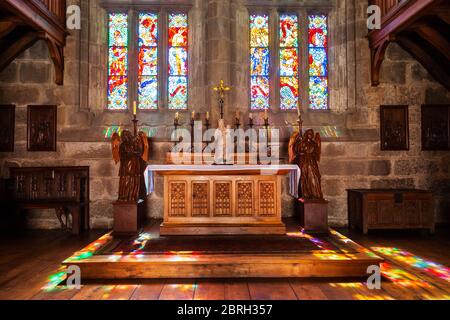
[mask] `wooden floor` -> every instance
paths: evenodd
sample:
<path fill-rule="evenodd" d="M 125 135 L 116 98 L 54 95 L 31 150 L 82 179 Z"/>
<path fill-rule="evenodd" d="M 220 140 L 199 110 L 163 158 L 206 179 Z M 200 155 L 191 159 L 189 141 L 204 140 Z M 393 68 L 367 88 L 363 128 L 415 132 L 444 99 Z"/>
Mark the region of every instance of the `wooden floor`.
<path fill-rule="evenodd" d="M 105 231 L 93 231 L 81 237 L 74 236 L 60 231 L 30 231 L 14 236 L 0 235 L 0 299 L 150 299 L 172 300 L 177 299 L 189 300 L 194 299 L 250 299 L 254 300 L 265 299 L 320 299 L 343 300 L 358 299 L 450 299 L 450 271 L 446 266 L 450 266 L 450 233 L 448 229 L 438 229 L 435 237 L 413 232 L 393 232 L 364 236 L 356 234 L 350 234 L 345 230 L 338 230 L 363 246 L 373 249 L 376 253 L 386 259 L 382 269 L 384 277 L 381 290 L 369 290 L 362 281 L 336 280 L 267 279 L 257 280 L 253 279 L 231 280 L 224 279 L 216 280 L 144 280 L 134 284 L 118 282 L 84 284 L 80 290 L 70 290 L 64 287 L 52 286 L 51 276 L 57 274 L 62 260 L 102 235 Z"/>

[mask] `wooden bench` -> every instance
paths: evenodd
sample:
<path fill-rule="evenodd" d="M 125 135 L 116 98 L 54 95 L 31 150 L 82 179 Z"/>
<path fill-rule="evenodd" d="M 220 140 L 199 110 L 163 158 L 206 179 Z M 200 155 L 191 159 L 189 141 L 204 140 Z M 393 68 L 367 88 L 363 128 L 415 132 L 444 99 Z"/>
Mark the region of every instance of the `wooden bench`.
<path fill-rule="evenodd" d="M 57 217 L 63 229 L 70 229 L 73 234 L 78 234 L 83 231 L 89 229 L 89 167 L 22 167 L 20 168 L 10 168 L 10 177 L 8 185 L 7 192 L 19 216 L 27 210 L 34 209 L 54 209 Z M 71 225 L 69 228 L 69 214 L 72 219 Z"/>

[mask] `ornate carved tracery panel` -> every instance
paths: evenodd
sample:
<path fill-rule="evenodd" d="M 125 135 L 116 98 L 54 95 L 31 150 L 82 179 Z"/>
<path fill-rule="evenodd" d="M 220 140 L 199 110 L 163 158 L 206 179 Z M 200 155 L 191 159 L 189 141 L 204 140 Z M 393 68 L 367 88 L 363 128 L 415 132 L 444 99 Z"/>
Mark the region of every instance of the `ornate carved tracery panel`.
<path fill-rule="evenodd" d="M 192 182 L 192 217 L 205 217 L 209 216 L 209 182 L 200 182 Z"/>
<path fill-rule="evenodd" d="M 186 182 L 180 181 L 178 182 L 170 182 L 169 189 L 169 215 L 173 217 L 183 217 L 187 216 L 186 200 L 187 196 L 187 189 Z"/>
<path fill-rule="evenodd" d="M 214 185 L 214 216 L 232 216 L 231 208 L 232 208 L 232 182 L 215 182 Z"/>
<path fill-rule="evenodd" d="M 259 210 L 259 214 L 262 216 L 272 216 L 276 214 L 276 203 L 275 186 L 275 182 L 259 182 L 259 203 L 260 201 Z"/>
<path fill-rule="evenodd" d="M 249 181 L 243 182 L 237 182 L 236 187 L 237 189 L 236 194 L 237 192 L 236 202 L 237 200 L 236 216 L 252 216 L 254 213 L 254 207 L 253 182 Z"/>

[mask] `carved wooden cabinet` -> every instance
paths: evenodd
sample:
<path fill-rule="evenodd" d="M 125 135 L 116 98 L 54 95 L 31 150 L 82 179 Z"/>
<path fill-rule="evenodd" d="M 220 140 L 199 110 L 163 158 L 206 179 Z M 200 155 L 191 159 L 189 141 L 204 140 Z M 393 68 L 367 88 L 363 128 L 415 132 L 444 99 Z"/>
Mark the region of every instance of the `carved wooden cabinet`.
<path fill-rule="evenodd" d="M 434 205 L 432 193 L 428 191 L 407 189 L 402 190 L 388 189 L 353 189 L 348 191 L 348 211 L 350 228 L 354 229 L 358 228 L 367 234 L 369 229 L 429 229 L 432 234 L 434 231 Z"/>
<path fill-rule="evenodd" d="M 248 174 L 240 175 L 212 172 L 208 175 L 202 174 L 197 176 L 194 172 L 188 175 L 172 173 L 164 173 L 164 221 L 160 230 L 162 235 L 178 234 L 285 234 L 285 227 L 281 220 L 281 175 L 274 175 Z"/>
<path fill-rule="evenodd" d="M 71 229 L 74 234 L 78 234 L 82 230 L 89 229 L 89 167 L 21 167 L 19 168 L 10 168 L 9 191 L 10 200 L 15 205 L 18 211 L 23 211 L 27 209 L 50 208 L 54 209 L 63 228 L 67 227 L 67 218 L 70 214 L 72 218 L 72 225 Z M 66 222 L 61 218 L 66 217 Z"/>

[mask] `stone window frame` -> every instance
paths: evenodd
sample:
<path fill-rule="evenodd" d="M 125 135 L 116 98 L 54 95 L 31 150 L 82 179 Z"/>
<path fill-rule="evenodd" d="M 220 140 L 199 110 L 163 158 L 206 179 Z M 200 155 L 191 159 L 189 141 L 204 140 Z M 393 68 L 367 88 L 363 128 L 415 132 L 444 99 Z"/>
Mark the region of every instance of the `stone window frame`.
<path fill-rule="evenodd" d="M 280 63 L 279 48 L 279 18 L 281 14 L 296 14 L 298 18 L 299 56 L 299 99 L 300 111 L 303 113 L 331 113 L 332 109 L 330 101 L 332 82 L 333 78 L 330 73 L 330 46 L 332 29 L 330 23 L 330 13 L 333 7 L 326 5 L 320 5 L 315 8 L 303 5 L 292 6 L 282 5 L 278 5 L 270 3 L 257 5 L 250 1 L 247 6 L 248 10 L 248 16 L 255 14 L 265 14 L 269 16 L 269 50 L 270 60 L 269 71 L 270 69 L 269 86 L 270 93 L 269 102 L 269 112 L 289 114 L 295 114 L 299 111 L 295 109 L 287 110 L 280 108 L 280 92 L 279 84 L 280 80 L 279 69 Z M 327 15 L 328 39 L 327 53 L 328 61 L 328 107 L 326 110 L 309 109 L 309 40 L 309 28 L 308 17 L 311 15 Z M 264 112 L 262 110 L 251 109 L 251 87 L 249 78 L 248 85 L 248 92 L 249 102 L 247 107 L 250 113 Z M 250 57 L 250 38 L 248 41 L 248 57 Z M 247 71 L 251 69 L 249 58 Z M 250 26 L 247 22 L 248 33 L 250 33 Z M 250 71 L 247 76 L 250 77 Z"/>
<path fill-rule="evenodd" d="M 137 1 L 125 4 L 115 0 L 103 0 L 100 5 L 106 10 L 106 20 L 110 13 L 121 12 L 128 14 L 128 109 L 120 110 L 114 110 L 108 109 L 107 98 L 107 90 L 105 91 L 106 101 L 104 111 L 112 113 L 131 114 L 133 111 L 133 103 L 138 101 L 138 60 L 139 48 L 138 44 L 139 32 L 139 12 L 158 13 L 158 19 L 158 105 L 157 109 L 138 109 L 138 113 L 146 113 L 150 114 L 163 111 L 175 113 L 188 113 L 190 105 L 189 93 L 190 83 L 189 68 L 187 77 L 188 81 L 188 100 L 186 109 L 168 109 L 168 82 L 169 76 L 168 71 L 168 18 L 170 13 L 185 13 L 188 17 L 188 69 L 191 64 L 191 48 L 190 44 L 192 40 L 191 31 L 189 27 L 192 24 L 189 12 L 192 7 L 191 0 L 180 1 L 176 3 L 160 1 L 147 4 L 143 4 Z M 107 20 L 105 25 L 108 26 Z M 105 71 L 108 72 L 108 67 Z"/>

